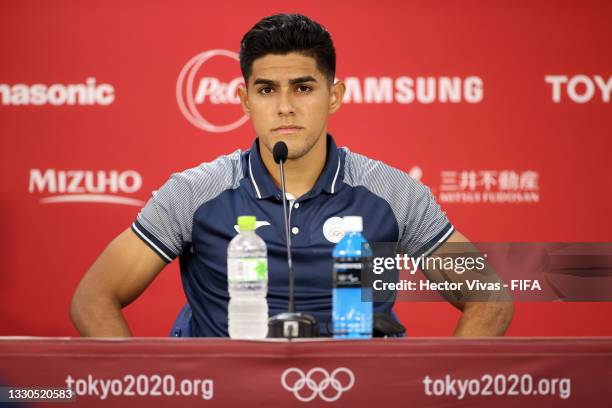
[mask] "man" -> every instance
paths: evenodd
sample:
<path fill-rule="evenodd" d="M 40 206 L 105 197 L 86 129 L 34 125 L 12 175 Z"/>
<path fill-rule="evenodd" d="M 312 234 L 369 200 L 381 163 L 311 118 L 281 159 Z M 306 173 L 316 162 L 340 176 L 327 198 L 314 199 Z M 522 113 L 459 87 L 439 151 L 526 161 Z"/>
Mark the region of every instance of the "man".
<path fill-rule="evenodd" d="M 466 242 L 465 238 L 453 228 L 427 188 L 401 171 L 336 146 L 327 129 L 328 117 L 340 108 L 345 88 L 341 81 L 335 82 L 335 51 L 329 33 L 317 23 L 302 15 L 276 15 L 260 20 L 241 41 L 240 62 L 246 86 L 238 91 L 242 108 L 251 119 L 257 136 L 250 150 L 235 152 L 175 175 L 152 196 L 131 227 L 118 236 L 97 259 L 78 286 L 71 307 L 71 319 L 83 336 L 131 336 L 121 309 L 138 297 L 167 263 L 179 257 L 185 294 L 193 311 L 192 330 L 194 336 L 227 336 L 227 308 L 228 300 L 226 266 L 227 245 L 236 233 L 235 222 L 238 215 L 255 215 L 262 225 L 256 232 L 266 241 L 269 255 L 269 280 L 268 299 L 270 316 L 287 310 L 288 290 L 279 170 L 271 155 L 274 144 L 281 140 L 287 143 L 289 154 L 285 169 L 296 284 L 296 310 L 313 315 L 319 321 L 323 334 L 327 334 L 331 310 L 331 250 L 339 238 L 339 216 L 360 215 L 364 220 L 364 235 L 371 242 L 398 242 L 402 250 L 417 255 L 443 249 L 447 242 Z M 482 336 L 503 335 L 511 319 L 513 305 L 503 302 L 483 303 L 453 302 L 463 312 L 455 333 L 460 336 Z M 376 311 L 391 314 L 392 302 L 376 304 Z M 432 279 L 441 280 L 436 271 L 429 271 Z"/>

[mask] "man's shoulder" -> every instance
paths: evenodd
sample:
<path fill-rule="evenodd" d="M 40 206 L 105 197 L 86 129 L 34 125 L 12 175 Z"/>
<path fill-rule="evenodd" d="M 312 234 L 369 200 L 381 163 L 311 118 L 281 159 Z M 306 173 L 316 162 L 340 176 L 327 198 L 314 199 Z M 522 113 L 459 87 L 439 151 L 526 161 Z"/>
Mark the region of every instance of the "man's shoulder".
<path fill-rule="evenodd" d="M 152 196 L 138 215 L 133 227 L 134 231 L 155 251 L 166 260 L 170 261 L 180 254 L 185 243 L 191 242 L 192 236 L 193 217 L 196 212 L 203 204 L 213 200 L 225 192 L 239 186 L 242 175 L 242 161 L 244 152 L 237 150 L 232 153 L 221 156 L 212 161 L 203 163 L 180 172 L 173 173 L 164 185 L 152 193 Z"/>
<path fill-rule="evenodd" d="M 372 185 L 383 185 L 389 187 L 402 188 L 415 187 L 421 185 L 420 181 L 414 178 L 407 172 L 386 163 L 380 160 L 374 159 L 359 153 L 353 152 L 347 147 L 340 148 L 344 157 L 344 182 L 350 185 L 361 185 L 365 186 Z"/>
<path fill-rule="evenodd" d="M 242 162 L 246 152 L 239 149 L 231 153 L 222 155 L 211 161 L 207 162 L 203 162 L 195 166 L 172 174 L 170 179 L 176 181 L 177 185 L 186 186 L 197 189 L 205 187 L 209 189 L 230 188 L 237 186 L 244 175 Z"/>
<path fill-rule="evenodd" d="M 231 153 L 220 156 L 209 162 L 204 162 L 196 166 L 172 174 L 164 185 L 157 191 L 153 191 L 153 196 L 160 202 L 172 202 L 176 206 L 181 206 L 190 210 L 185 213 L 192 214 L 200 205 L 211 200 L 225 192 L 239 187 L 241 181 L 244 177 L 243 166 L 244 152 L 239 149 Z"/>

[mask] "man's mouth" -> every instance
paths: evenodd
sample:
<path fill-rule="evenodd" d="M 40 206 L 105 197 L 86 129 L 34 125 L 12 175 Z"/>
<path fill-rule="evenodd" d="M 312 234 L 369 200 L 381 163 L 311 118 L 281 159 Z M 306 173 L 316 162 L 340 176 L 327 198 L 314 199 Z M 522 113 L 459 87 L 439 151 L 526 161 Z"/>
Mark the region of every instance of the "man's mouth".
<path fill-rule="evenodd" d="M 303 129 L 302 127 L 293 125 L 289 125 L 285 126 L 281 126 L 273 129 L 274 133 L 285 134 L 292 134 L 297 133 Z"/>

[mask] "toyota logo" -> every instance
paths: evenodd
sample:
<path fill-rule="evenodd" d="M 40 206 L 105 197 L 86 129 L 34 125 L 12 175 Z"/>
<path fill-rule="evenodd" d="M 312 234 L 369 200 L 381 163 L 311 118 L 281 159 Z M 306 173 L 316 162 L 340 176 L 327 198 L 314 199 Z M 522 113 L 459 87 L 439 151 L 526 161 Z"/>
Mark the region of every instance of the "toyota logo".
<path fill-rule="evenodd" d="M 339 399 L 343 393 L 351 389 L 355 382 L 355 378 L 353 373 L 350 369 L 343 367 L 337 368 L 330 374 L 324 369 L 320 367 L 316 367 L 309 370 L 306 374 L 300 369 L 293 367 L 285 370 L 281 377 L 281 383 L 286 390 L 293 393 L 298 400 L 304 402 L 309 402 L 313 400 L 318 396 L 323 400 L 327 402 L 333 402 Z"/>

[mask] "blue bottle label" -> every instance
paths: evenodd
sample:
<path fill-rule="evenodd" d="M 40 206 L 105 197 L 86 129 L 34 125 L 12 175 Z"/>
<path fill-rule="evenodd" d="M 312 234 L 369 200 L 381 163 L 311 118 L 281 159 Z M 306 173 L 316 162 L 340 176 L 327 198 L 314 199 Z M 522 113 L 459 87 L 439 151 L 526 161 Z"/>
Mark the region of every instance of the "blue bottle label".
<path fill-rule="evenodd" d="M 361 279 L 363 264 L 359 258 L 354 259 L 348 258 L 335 259 L 334 266 L 334 287 L 339 288 L 344 288 L 361 287 Z"/>

